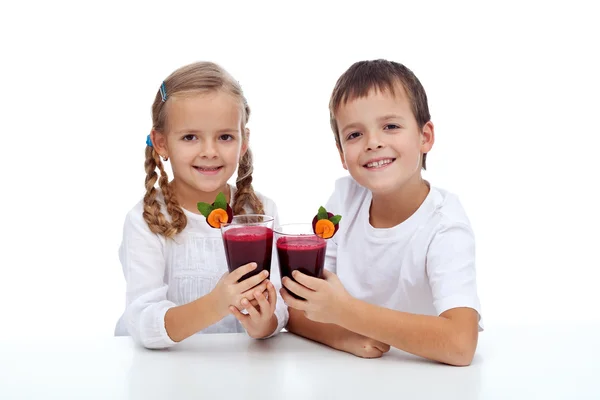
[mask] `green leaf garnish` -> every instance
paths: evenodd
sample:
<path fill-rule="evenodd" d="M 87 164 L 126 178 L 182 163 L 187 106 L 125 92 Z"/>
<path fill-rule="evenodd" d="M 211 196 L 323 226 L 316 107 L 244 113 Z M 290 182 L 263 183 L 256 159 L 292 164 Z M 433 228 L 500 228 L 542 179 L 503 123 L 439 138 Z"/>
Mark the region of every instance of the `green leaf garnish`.
<path fill-rule="evenodd" d="M 197 205 L 198 210 L 202 213 L 200 214 L 204 215 L 207 219 L 213 209 L 214 209 L 212 205 L 207 203 L 201 202 L 197 203 Z"/>
<path fill-rule="evenodd" d="M 318 212 L 317 216 L 318 220 L 324 219 L 328 219 L 328 214 L 325 208 L 321 206 L 318 211 Z"/>
<path fill-rule="evenodd" d="M 340 221 L 342 217 L 340 216 L 342 215 L 335 215 L 328 219 L 334 224 L 332 225 L 337 225 Z"/>
<path fill-rule="evenodd" d="M 216 197 L 214 204 L 214 208 L 218 208 L 226 210 L 227 208 L 227 203 L 226 198 L 223 192 L 220 192 Z"/>

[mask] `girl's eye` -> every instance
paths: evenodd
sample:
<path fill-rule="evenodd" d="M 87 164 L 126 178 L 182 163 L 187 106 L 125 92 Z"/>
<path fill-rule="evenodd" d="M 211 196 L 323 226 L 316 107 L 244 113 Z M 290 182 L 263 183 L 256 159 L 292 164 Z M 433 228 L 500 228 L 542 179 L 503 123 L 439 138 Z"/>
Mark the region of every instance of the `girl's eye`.
<path fill-rule="evenodd" d="M 399 129 L 400 127 L 398 125 L 394 124 L 389 124 L 385 125 L 384 129 L 387 130 Z"/>
<path fill-rule="evenodd" d="M 360 136 L 362 134 L 359 132 L 354 132 L 350 134 L 349 134 L 346 139 L 346 140 L 350 140 Z"/>
<path fill-rule="evenodd" d="M 191 141 L 195 139 L 196 138 L 195 135 L 189 134 L 190 135 L 185 135 L 182 139 L 185 141 Z"/>
<path fill-rule="evenodd" d="M 220 140 L 227 141 L 233 140 L 235 138 L 231 135 L 229 134 L 225 134 L 220 136 Z"/>

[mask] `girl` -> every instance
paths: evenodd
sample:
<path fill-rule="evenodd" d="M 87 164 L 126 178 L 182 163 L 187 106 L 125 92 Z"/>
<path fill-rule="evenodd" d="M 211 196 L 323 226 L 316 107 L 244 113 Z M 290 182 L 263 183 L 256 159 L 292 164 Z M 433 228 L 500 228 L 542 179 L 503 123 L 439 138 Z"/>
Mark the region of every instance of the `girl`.
<path fill-rule="evenodd" d="M 115 335 L 131 335 L 135 341 L 148 348 L 166 348 L 196 333 L 247 332 L 252 338 L 265 338 L 276 334 L 287 324 L 288 310 L 264 272 L 237 283 L 242 276 L 257 266 L 253 263 L 242 266 L 229 275 L 220 230 L 210 227 L 197 208 L 197 202 L 213 203 L 218 193 L 223 192 L 235 215 L 247 213 L 266 214 L 274 217 L 277 225 L 277 210 L 273 200 L 254 192 L 252 185 L 252 155 L 248 147 L 249 131 L 246 126 L 251 111 L 237 81 L 218 65 L 210 62 L 199 62 L 179 68 L 163 82 L 152 106 L 153 127 L 145 145 L 146 195 L 126 216 L 119 255 L 126 281 L 126 308 L 116 328 Z M 169 182 L 162 164 L 170 160 L 174 178 Z M 237 168 L 238 175 L 235 188 L 227 183 Z M 270 272 L 279 274 L 275 265 Z M 154 187 L 157 181 L 160 189 Z"/>

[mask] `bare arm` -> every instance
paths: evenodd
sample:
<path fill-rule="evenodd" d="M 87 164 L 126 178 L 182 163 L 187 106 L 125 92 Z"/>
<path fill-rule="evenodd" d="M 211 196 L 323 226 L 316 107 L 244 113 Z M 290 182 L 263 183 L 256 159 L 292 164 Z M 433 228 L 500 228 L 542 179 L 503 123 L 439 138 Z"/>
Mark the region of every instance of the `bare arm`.
<path fill-rule="evenodd" d="M 267 288 L 267 271 L 262 272 L 238 283 L 239 279 L 245 274 L 257 268 L 255 263 L 249 263 L 222 277 L 210 293 L 184 305 L 169 308 L 165 315 L 165 328 L 169 337 L 176 343 L 219 321 L 229 314 L 229 307 L 234 306 L 241 310 L 245 308 L 242 302 L 244 299 L 255 300 L 254 292 L 263 293 Z"/>
<path fill-rule="evenodd" d="M 348 335 L 349 331 L 335 324 L 315 322 L 310 320 L 304 316 L 304 312 L 290 308 L 289 311 L 289 321 L 287 326 L 287 330 L 311 340 L 319 342 L 336 349 L 341 350 L 340 346 L 340 342 L 344 335 Z"/>
<path fill-rule="evenodd" d="M 358 333 L 375 339 L 410 353 L 444 363 L 459 366 L 467 366 L 472 362 L 478 341 L 478 315 L 475 310 L 468 308 L 457 308 L 449 310 L 438 316 L 419 315 L 397 311 L 377 306 L 353 299 L 345 311 L 341 314 L 339 322 L 341 326 Z"/>
<path fill-rule="evenodd" d="M 334 349 L 350 353 L 365 358 L 376 358 L 381 356 L 390 349 L 389 345 L 351 331 L 335 324 L 315 322 L 305 317 L 304 312 L 289 308 L 289 321 L 287 327 L 288 331 L 311 340 L 322 343 Z"/>
<path fill-rule="evenodd" d="M 281 293 L 290 308 L 291 322 L 294 308 L 296 313 L 303 313 L 312 321 L 303 320 L 295 316 L 293 320 L 292 330 L 329 345 L 339 339 L 337 333 L 347 330 L 379 342 L 384 343 L 416 355 L 452 365 L 462 366 L 470 364 L 473 358 L 478 338 L 478 313 L 470 308 L 456 308 L 448 310 L 439 316 L 430 316 L 407 313 L 393 310 L 370 304 L 351 297 L 345 290 L 336 275 L 326 271 L 324 280 L 314 278 L 295 272 L 295 277 L 301 284 L 284 277 L 284 287 L 307 299 L 306 301 L 295 299 L 285 292 Z M 339 327 L 328 332 L 332 323 Z"/>
<path fill-rule="evenodd" d="M 165 315 L 165 326 L 168 336 L 175 342 L 179 342 L 216 323 L 226 316 L 218 311 L 216 300 L 212 292 L 194 301 L 187 304 L 170 308 Z"/>

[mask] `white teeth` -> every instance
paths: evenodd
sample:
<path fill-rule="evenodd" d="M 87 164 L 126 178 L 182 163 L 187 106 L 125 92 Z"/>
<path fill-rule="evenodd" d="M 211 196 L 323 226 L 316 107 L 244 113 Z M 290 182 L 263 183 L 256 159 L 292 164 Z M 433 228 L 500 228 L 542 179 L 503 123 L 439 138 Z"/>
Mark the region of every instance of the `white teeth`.
<path fill-rule="evenodd" d="M 386 160 L 381 160 L 377 162 L 371 162 L 366 165 L 368 166 L 366 167 L 371 168 L 379 167 L 390 163 L 394 160 L 390 159 L 384 159 Z"/>

